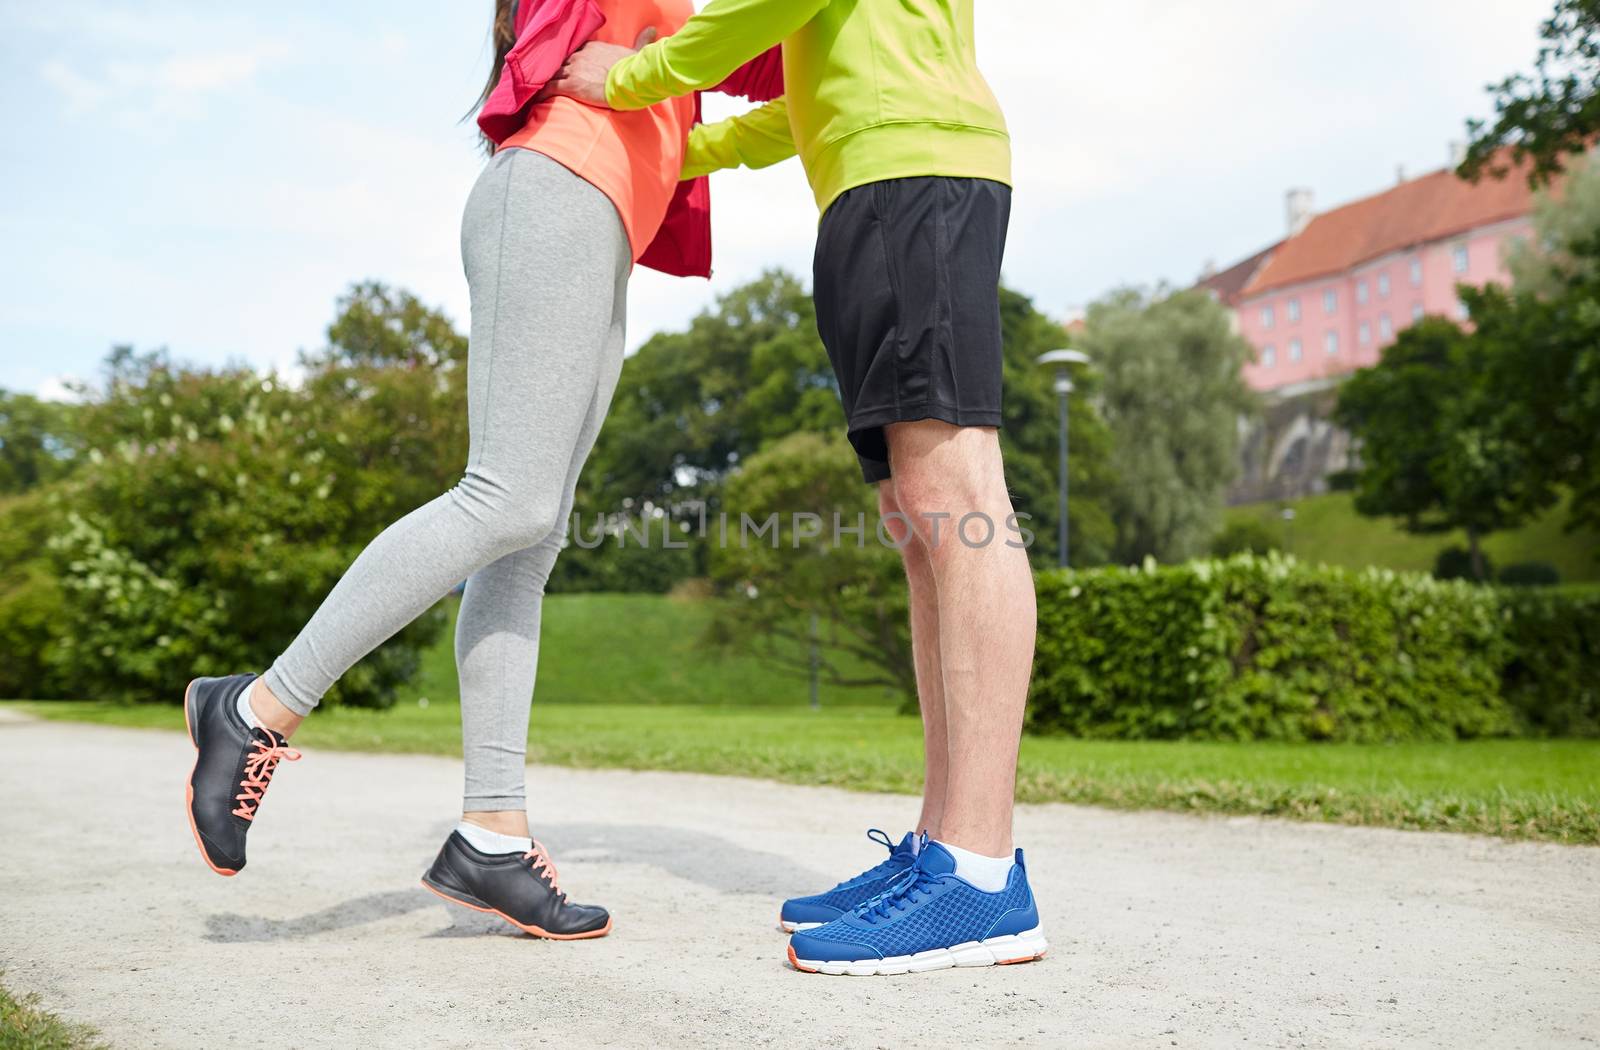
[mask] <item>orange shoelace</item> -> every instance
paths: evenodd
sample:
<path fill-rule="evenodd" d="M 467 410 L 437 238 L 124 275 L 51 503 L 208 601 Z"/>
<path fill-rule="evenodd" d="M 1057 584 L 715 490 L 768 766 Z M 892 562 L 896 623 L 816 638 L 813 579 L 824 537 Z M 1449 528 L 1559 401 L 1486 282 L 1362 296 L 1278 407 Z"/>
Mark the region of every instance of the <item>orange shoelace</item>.
<path fill-rule="evenodd" d="M 235 796 L 240 805 L 232 811 L 234 815 L 252 821 L 279 762 L 283 760 L 297 761 L 302 757 L 301 752 L 285 747 L 281 738 L 273 735 L 271 745 L 257 736 L 252 742 L 257 750 L 247 757 L 243 777 L 240 783 L 242 792 Z"/>
<path fill-rule="evenodd" d="M 566 894 L 559 889 L 559 875 L 555 866 L 544 846 L 536 840 L 532 840 L 532 850 L 524 854 L 524 859 L 531 861 L 533 873 L 537 876 L 540 871 L 546 872 L 551 890 L 564 899 Z"/>

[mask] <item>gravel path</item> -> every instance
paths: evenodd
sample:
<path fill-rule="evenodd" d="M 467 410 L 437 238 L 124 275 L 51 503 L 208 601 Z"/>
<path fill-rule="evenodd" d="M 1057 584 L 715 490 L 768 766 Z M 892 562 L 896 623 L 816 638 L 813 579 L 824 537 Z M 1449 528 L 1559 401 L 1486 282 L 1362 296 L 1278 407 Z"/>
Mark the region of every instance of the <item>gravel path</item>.
<path fill-rule="evenodd" d="M 429 896 L 415 881 L 453 820 L 461 772 L 452 759 L 315 752 L 281 769 L 252 838 L 251 866 L 234 880 L 214 877 L 199 860 L 183 815 L 181 786 L 193 754 L 182 735 L 8 719 L 0 722 L 0 965 L 13 992 L 38 991 L 58 1014 L 97 1025 L 115 1047 L 735 1046 L 1408 1047 L 1600 1047 L 1600 851 L 1440 835 L 1054 806 L 1024 807 L 1018 821 L 1053 952 L 1034 965 L 855 980 L 798 974 L 787 967 L 774 917 L 782 896 L 817 890 L 882 858 L 864 827 L 902 831 L 915 816 L 914 800 L 693 775 L 530 768 L 535 818 L 575 898 L 610 905 L 617 929 L 604 940 L 563 945 L 535 940 Z"/>

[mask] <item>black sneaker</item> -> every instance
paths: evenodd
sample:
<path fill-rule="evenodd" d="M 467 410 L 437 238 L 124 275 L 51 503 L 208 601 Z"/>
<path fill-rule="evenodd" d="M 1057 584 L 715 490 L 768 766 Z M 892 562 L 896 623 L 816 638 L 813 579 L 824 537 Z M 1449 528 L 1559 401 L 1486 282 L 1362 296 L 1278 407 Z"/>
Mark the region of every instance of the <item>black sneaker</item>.
<path fill-rule="evenodd" d="M 557 872 L 543 846 L 535 842 L 530 852 L 495 855 L 481 853 L 456 832 L 451 833 L 429 870 L 420 878 L 425 887 L 447 900 L 481 912 L 494 914 L 533 936 L 559 940 L 571 940 L 603 937 L 611 931 L 611 917 L 603 907 L 572 904 L 559 888 Z"/>
<path fill-rule="evenodd" d="M 190 682 L 185 695 L 185 721 L 198 755 L 186 786 L 186 803 L 192 830 L 205 862 L 220 875 L 233 876 L 245 866 L 245 840 L 263 796 L 281 759 L 298 760 L 301 753 L 285 747 L 285 739 L 272 731 L 247 725 L 237 712 L 237 697 L 257 676 L 247 674 L 222 678 L 201 678 Z"/>

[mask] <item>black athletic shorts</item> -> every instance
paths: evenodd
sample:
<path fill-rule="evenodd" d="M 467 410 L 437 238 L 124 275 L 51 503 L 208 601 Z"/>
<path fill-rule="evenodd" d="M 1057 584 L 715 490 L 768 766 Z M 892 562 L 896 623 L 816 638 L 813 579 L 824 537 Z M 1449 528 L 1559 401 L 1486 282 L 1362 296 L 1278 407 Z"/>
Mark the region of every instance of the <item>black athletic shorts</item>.
<path fill-rule="evenodd" d="M 830 204 L 820 224 L 814 262 L 814 296 L 819 331 L 839 383 L 851 442 L 869 484 L 890 477 L 885 425 L 932 418 L 960 426 L 998 427 L 1001 422 L 1002 352 L 998 289 L 1010 211 L 1010 188 L 998 182 L 969 178 L 921 177 L 874 182 L 847 191 Z"/>

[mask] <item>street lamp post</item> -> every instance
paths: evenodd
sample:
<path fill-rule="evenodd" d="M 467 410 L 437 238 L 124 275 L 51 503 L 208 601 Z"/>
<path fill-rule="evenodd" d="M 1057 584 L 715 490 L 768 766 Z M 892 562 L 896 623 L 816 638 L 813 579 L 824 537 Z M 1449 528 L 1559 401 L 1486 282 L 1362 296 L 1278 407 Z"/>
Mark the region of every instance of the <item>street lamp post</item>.
<path fill-rule="evenodd" d="M 1069 457 L 1068 422 L 1069 396 L 1075 389 L 1069 373 L 1070 366 L 1088 364 L 1089 358 L 1081 352 L 1069 349 L 1048 351 L 1037 358 L 1038 365 L 1055 369 L 1054 389 L 1058 397 L 1059 411 L 1059 449 L 1058 564 L 1065 569 L 1069 564 L 1068 479 Z"/>

